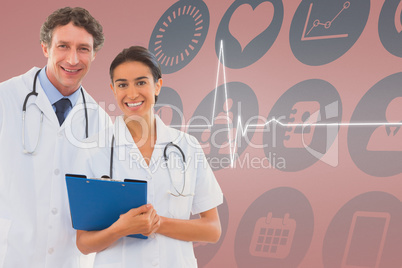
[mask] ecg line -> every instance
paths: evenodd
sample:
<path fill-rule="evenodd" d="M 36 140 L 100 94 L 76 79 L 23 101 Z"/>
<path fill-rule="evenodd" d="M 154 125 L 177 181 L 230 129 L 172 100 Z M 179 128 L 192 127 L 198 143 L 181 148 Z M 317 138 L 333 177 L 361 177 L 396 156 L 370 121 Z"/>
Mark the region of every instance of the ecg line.
<path fill-rule="evenodd" d="M 307 26 L 310 19 L 311 12 L 313 4 L 314 3 L 311 3 L 309 9 L 304 28 L 302 37 L 301 39 L 302 41 L 309 40 L 329 39 L 334 38 L 341 38 L 348 37 L 348 34 L 330 35 L 324 36 L 306 37 L 313 29 L 319 26 L 323 26 L 327 29 L 331 27 L 333 22 L 334 22 L 342 12 L 350 7 L 350 3 L 351 2 L 347 1 L 343 4 L 343 7 L 333 19 L 324 23 L 321 23 L 320 20 L 316 19 L 313 24 L 313 25 L 310 29 L 306 35 L 306 32 Z"/>
<path fill-rule="evenodd" d="M 303 128 L 311 126 L 320 127 L 333 127 L 350 126 L 363 127 L 368 126 L 372 127 L 377 126 L 402 126 L 402 122 L 359 122 L 337 123 L 317 123 L 319 122 L 311 123 L 284 123 L 277 119 L 273 118 L 261 124 L 247 124 L 243 126 L 241 115 L 239 113 L 238 118 L 234 142 L 232 142 L 233 138 L 232 133 L 233 127 L 230 121 L 228 102 L 227 84 L 225 68 L 224 51 L 223 44 L 223 40 L 221 40 L 220 45 L 220 49 L 218 63 L 216 83 L 215 91 L 214 95 L 213 110 L 211 120 L 212 124 L 196 125 L 171 125 L 171 127 L 188 128 L 210 128 L 214 126 L 214 122 L 216 110 L 217 93 L 218 89 L 218 84 L 220 73 L 220 67 L 222 64 L 223 76 L 223 80 L 225 102 L 226 108 L 227 128 L 229 136 L 229 147 L 230 153 L 231 167 L 233 167 L 236 156 L 237 141 L 240 134 L 243 138 L 247 133 L 250 127 L 251 128 L 255 129 L 259 128 L 263 128 L 270 124 L 274 124 L 278 125 L 282 127 L 301 127 Z"/>

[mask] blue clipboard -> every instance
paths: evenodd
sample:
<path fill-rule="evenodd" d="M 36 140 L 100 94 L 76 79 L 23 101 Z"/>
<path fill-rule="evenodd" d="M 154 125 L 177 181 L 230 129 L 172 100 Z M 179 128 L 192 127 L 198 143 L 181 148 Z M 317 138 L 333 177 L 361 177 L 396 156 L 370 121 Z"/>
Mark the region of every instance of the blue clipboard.
<path fill-rule="evenodd" d="M 73 228 L 77 230 L 82 230 L 89 231 L 105 229 L 114 223 L 118 219 L 120 215 L 129 211 L 130 209 L 139 207 L 147 203 L 147 181 L 134 180 L 122 181 L 90 179 L 83 175 L 66 174 L 66 182 L 71 215 Z M 140 234 L 134 234 L 128 236 L 144 239 L 148 238 Z"/>

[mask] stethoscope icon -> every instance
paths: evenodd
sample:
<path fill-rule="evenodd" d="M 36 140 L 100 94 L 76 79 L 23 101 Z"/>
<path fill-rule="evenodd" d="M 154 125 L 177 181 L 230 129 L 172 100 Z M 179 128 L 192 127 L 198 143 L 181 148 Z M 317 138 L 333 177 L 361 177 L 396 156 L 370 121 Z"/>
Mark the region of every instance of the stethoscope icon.
<path fill-rule="evenodd" d="M 194 196 L 194 193 L 184 194 L 184 192 L 186 184 L 186 160 L 185 155 L 181 148 L 176 144 L 172 143 L 174 142 L 169 142 L 165 147 L 163 152 L 163 156 L 169 175 L 171 183 L 175 191 L 175 193 L 174 193 L 169 190 L 168 189 L 168 193 L 175 197 L 185 197 Z M 180 156 L 181 162 L 181 166 L 182 168 L 181 173 L 183 173 L 183 185 L 181 190 L 179 191 L 174 184 L 168 163 L 170 154 L 172 154 L 173 153 Z M 114 135 L 112 136 L 111 145 L 110 163 L 109 172 L 109 176 L 102 176 L 102 178 L 105 178 L 112 179 L 113 173 L 113 166 L 114 138 L 115 140 Z M 170 153 L 166 152 L 170 146 L 177 149 L 177 151 L 170 151 Z"/>
<path fill-rule="evenodd" d="M 32 91 L 31 92 L 27 94 L 24 101 L 22 111 L 22 138 L 23 152 L 24 154 L 33 155 L 36 151 L 40 141 L 42 133 L 43 119 L 43 115 L 44 115 L 43 111 L 41 111 L 40 120 L 40 126 L 38 138 L 36 144 L 33 149 L 34 150 L 29 150 L 26 148 L 25 139 L 25 127 L 26 109 L 27 103 L 30 97 L 33 96 L 37 97 L 39 95 L 36 91 L 36 85 L 37 79 L 39 74 L 42 69 L 41 69 L 36 72 L 34 78 Z M 85 111 L 86 127 L 85 132 L 86 130 L 86 138 L 88 138 L 88 118 L 87 107 L 85 97 L 82 89 L 81 87 L 81 92 Z"/>

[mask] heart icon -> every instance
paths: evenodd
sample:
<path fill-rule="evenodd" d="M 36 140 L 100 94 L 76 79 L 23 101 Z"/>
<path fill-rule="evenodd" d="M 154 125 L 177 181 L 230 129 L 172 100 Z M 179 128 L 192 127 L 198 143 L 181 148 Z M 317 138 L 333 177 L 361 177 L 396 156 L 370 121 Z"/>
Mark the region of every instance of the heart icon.
<path fill-rule="evenodd" d="M 273 19 L 274 13 L 274 5 L 270 2 L 264 2 L 260 4 L 253 10 L 251 5 L 247 4 L 243 4 L 239 6 L 233 14 L 230 20 L 229 25 L 229 31 L 239 42 L 243 51 L 246 46 L 257 36 L 269 27 Z"/>

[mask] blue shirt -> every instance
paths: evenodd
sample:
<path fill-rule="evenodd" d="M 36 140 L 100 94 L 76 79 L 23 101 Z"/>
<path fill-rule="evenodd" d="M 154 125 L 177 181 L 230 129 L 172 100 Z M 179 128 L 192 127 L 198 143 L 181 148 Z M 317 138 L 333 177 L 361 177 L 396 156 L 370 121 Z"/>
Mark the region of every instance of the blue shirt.
<path fill-rule="evenodd" d="M 54 104 L 58 101 L 63 98 L 68 98 L 70 101 L 72 105 L 71 107 L 67 109 L 64 116 L 66 117 L 77 102 L 79 97 L 81 87 L 72 94 L 69 96 L 63 96 L 55 86 L 51 83 L 46 74 L 46 67 L 42 68 L 38 76 L 41 85 L 55 112 L 56 108 Z"/>

